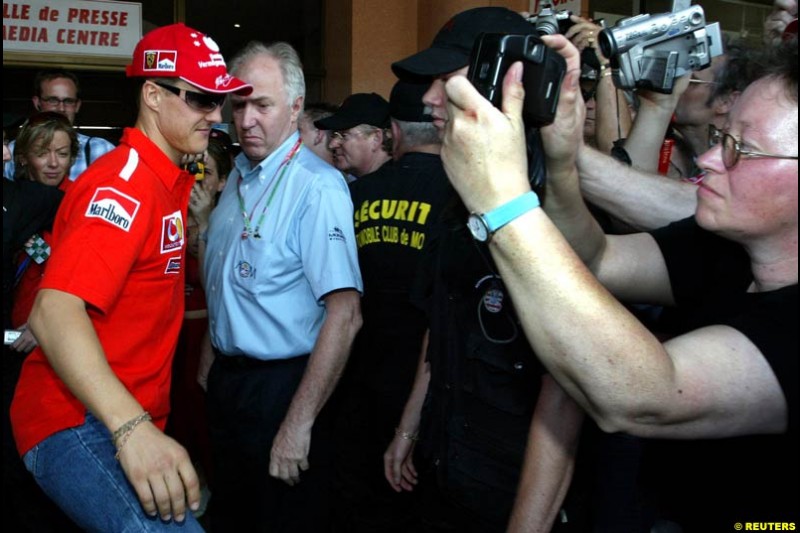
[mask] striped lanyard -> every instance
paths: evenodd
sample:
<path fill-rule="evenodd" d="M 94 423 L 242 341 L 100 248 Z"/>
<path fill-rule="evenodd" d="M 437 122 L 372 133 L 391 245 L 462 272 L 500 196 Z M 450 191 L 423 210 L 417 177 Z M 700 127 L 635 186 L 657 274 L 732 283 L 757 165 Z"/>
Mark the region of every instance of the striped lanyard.
<path fill-rule="evenodd" d="M 299 150 L 302 145 L 301 139 L 298 140 L 283 160 L 273 175 L 273 176 L 253 206 L 254 212 L 257 206 L 263 199 L 273 182 L 275 183 L 258 219 L 256 227 L 252 229 L 252 218 L 254 213 L 247 214 L 244 198 L 241 192 L 241 185 L 243 178 L 240 173 L 237 183 L 237 193 L 240 209 L 244 223 L 244 227 L 241 236 L 243 240 L 248 239 L 251 234 L 256 239 L 261 239 L 260 229 L 265 219 L 267 211 L 273 200 L 276 192 L 285 174 L 289 164 Z"/>

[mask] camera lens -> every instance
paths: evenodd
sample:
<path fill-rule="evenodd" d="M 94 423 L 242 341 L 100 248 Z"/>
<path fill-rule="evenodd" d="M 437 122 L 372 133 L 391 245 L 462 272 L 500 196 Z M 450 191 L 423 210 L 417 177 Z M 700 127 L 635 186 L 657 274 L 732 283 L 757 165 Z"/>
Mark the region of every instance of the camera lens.
<path fill-rule="evenodd" d="M 606 29 L 601 31 L 598 37 L 598 43 L 603 55 L 610 60 L 616 56 L 618 49 L 616 41 L 611 30 Z"/>
<path fill-rule="evenodd" d="M 559 28 L 558 21 L 555 17 L 551 15 L 543 16 L 540 15 L 537 20 L 535 26 L 536 30 L 539 35 L 553 35 L 559 33 Z"/>

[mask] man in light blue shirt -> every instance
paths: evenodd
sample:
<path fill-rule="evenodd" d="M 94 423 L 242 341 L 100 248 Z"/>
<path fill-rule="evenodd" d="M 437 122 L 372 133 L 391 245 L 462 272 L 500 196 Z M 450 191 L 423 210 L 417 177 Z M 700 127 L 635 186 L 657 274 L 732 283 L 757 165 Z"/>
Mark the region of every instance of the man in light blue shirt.
<path fill-rule="evenodd" d="M 204 265 L 211 337 L 216 356 L 208 377 L 208 402 L 215 471 L 213 527 L 231 531 L 250 530 L 257 524 L 271 531 L 319 531 L 330 522 L 331 427 L 324 407 L 345 366 L 353 340 L 361 324 L 360 297 L 362 286 L 352 222 L 353 208 L 343 176 L 302 145 L 296 128 L 305 93 L 302 67 L 295 51 L 286 43 L 251 43 L 231 61 L 231 71 L 254 86 L 253 94 L 232 100 L 234 122 L 242 151 L 208 226 Z"/>
<path fill-rule="evenodd" d="M 35 77 L 34 86 L 35 95 L 31 98 L 36 111 L 54 111 L 65 115 L 73 125 L 81 105 L 81 101 L 79 97 L 79 80 L 74 73 L 61 69 L 40 71 Z M 77 156 L 70 170 L 69 180 L 75 181 L 86 169 L 89 164 L 116 147 L 101 137 L 91 137 L 78 133 L 79 148 Z M 10 162 L 5 164 L 4 176 L 13 180 L 15 169 L 13 157 Z M 9 146 L 13 153 L 14 147 L 14 141 Z"/>

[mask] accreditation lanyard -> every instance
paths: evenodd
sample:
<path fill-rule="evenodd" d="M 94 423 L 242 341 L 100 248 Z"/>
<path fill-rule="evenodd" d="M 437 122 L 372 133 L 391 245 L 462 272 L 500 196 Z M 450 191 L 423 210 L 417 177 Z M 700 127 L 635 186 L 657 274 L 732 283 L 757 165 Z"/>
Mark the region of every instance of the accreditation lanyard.
<path fill-rule="evenodd" d="M 244 241 L 252 234 L 255 239 L 261 239 L 260 229 L 265 219 L 267 211 L 273 200 L 276 192 L 286 172 L 288 165 L 298 152 L 302 145 L 301 139 L 298 139 L 276 170 L 271 179 L 253 206 L 253 211 L 248 215 L 245 204 L 244 198 L 241 192 L 241 186 L 243 179 L 241 173 L 237 182 L 237 193 L 240 209 L 244 223 L 244 227 L 241 236 Z M 271 192 L 267 200 L 262 209 L 255 228 L 252 228 L 252 218 L 257 206 L 262 200 L 266 194 L 270 189 L 271 185 Z"/>

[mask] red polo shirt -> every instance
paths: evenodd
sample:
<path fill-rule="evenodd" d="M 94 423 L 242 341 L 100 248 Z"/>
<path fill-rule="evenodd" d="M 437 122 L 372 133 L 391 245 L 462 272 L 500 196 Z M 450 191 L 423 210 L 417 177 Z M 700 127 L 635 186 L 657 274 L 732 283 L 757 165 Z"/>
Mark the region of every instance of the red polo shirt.
<path fill-rule="evenodd" d="M 54 226 L 54 242 L 41 288 L 56 289 L 83 299 L 110 366 L 120 380 L 163 430 L 169 410 L 169 393 L 172 357 L 183 318 L 184 288 L 185 220 L 189 194 L 194 181 L 191 175 L 181 170 L 139 130 L 126 128 L 119 147 L 96 161 L 70 188 L 59 209 Z M 25 361 L 11 409 L 12 424 L 18 449 L 21 454 L 54 433 L 83 423 L 86 409 L 54 372 L 41 349 L 37 348 Z"/>

